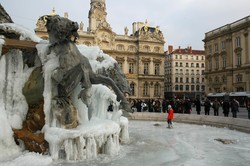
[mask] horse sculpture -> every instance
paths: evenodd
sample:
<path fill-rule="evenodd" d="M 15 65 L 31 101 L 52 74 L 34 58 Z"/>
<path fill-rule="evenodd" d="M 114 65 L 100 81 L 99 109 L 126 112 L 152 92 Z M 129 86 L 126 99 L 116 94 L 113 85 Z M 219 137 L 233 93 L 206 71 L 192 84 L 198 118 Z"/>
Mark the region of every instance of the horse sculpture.
<path fill-rule="evenodd" d="M 129 116 L 128 112 L 132 112 L 130 106 L 123 93 L 112 79 L 104 75 L 98 74 L 93 71 L 88 58 L 81 54 L 74 42 L 77 40 L 78 36 L 77 29 L 78 31 L 78 24 L 66 18 L 57 15 L 51 16 L 46 15 L 40 18 L 44 20 L 47 31 L 49 35 L 50 49 L 52 51 L 59 57 L 59 65 L 52 73 L 52 79 L 56 82 L 57 86 L 57 102 L 63 109 L 67 111 L 71 107 L 69 105 L 70 101 L 69 97 L 74 89 L 80 84 L 83 89 L 81 91 L 78 96 L 88 107 L 89 102 L 88 100 L 90 97 L 90 89 L 93 84 L 103 84 L 111 87 L 117 96 L 117 101 L 120 102 L 120 109 L 122 109 L 125 116 Z"/>

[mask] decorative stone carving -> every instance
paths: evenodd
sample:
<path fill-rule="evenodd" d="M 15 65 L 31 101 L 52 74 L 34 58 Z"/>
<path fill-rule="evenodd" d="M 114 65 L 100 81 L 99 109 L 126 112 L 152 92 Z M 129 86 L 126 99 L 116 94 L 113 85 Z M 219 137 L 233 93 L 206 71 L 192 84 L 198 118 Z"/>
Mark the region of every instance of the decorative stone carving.
<path fill-rule="evenodd" d="M 151 62 L 151 58 L 142 57 L 141 61 L 144 62 Z"/>
<path fill-rule="evenodd" d="M 127 57 L 127 61 L 130 62 L 136 62 L 136 59 L 135 58 Z"/>
<path fill-rule="evenodd" d="M 161 59 L 153 58 L 153 62 L 156 63 L 162 63 L 162 60 Z"/>

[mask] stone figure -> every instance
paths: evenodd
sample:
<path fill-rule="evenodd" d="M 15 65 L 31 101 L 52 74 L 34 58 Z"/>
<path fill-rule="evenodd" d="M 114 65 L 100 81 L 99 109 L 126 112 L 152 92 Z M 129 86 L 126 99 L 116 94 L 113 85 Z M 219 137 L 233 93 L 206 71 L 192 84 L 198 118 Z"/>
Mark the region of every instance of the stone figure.
<path fill-rule="evenodd" d="M 83 30 L 84 25 L 82 21 L 80 23 L 80 31 L 84 31 Z"/>
<path fill-rule="evenodd" d="M 50 51 L 53 51 L 59 58 L 59 67 L 53 71 L 52 75 L 52 79 L 56 82 L 57 88 L 56 101 L 56 105 L 62 109 L 59 113 L 64 112 L 65 122 L 70 124 L 74 123 L 71 119 L 75 114 L 69 111 L 72 110 L 72 106 L 71 102 L 69 98 L 72 92 L 76 87 L 80 83 L 83 90 L 79 93 L 79 97 L 88 107 L 89 101 L 87 100 L 91 97 L 90 90 L 92 84 L 103 84 L 108 86 L 112 88 L 117 96 L 117 101 L 120 101 L 120 108 L 125 111 L 122 113 L 128 116 L 127 112 L 131 112 L 130 105 L 126 99 L 123 93 L 111 78 L 105 76 L 100 74 L 94 73 L 90 64 L 88 58 L 81 54 L 74 43 L 78 36 L 77 29 L 78 31 L 78 24 L 66 18 L 61 17 L 57 15 L 51 16 L 45 16 L 39 18 L 45 20 L 46 24 L 47 31 L 49 35 L 49 40 L 51 44 Z"/>
<path fill-rule="evenodd" d="M 128 31 L 129 31 L 127 27 L 125 27 L 124 30 L 126 37 L 128 35 Z"/>

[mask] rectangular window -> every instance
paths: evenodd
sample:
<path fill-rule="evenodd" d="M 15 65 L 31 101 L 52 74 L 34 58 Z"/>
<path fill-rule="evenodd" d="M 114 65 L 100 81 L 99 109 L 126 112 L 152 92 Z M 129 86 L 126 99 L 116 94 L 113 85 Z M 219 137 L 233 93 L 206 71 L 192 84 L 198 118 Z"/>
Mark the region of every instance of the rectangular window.
<path fill-rule="evenodd" d="M 129 74 L 133 74 L 134 72 L 134 63 L 129 63 Z"/>
<path fill-rule="evenodd" d="M 224 54 L 222 57 L 222 67 L 225 68 L 226 68 L 226 56 Z"/>
<path fill-rule="evenodd" d="M 217 42 L 214 46 L 214 47 L 215 50 L 213 51 L 218 52 L 218 44 Z"/>
<path fill-rule="evenodd" d="M 198 70 L 196 70 L 196 75 L 200 75 L 200 71 Z"/>
<path fill-rule="evenodd" d="M 237 47 L 241 47 L 241 41 L 240 37 L 236 37 L 235 42 L 235 46 Z"/>
<path fill-rule="evenodd" d="M 180 73 L 182 76 L 183 72 L 183 69 L 180 69 Z"/>
<path fill-rule="evenodd" d="M 155 64 L 155 75 L 159 75 L 160 73 L 160 64 Z"/>
<path fill-rule="evenodd" d="M 219 57 L 216 57 L 215 60 L 215 69 L 217 69 L 218 71 L 219 67 Z"/>
<path fill-rule="evenodd" d="M 226 45 L 225 41 L 222 41 L 221 43 L 221 47 L 222 51 L 225 51 L 226 47 Z"/>

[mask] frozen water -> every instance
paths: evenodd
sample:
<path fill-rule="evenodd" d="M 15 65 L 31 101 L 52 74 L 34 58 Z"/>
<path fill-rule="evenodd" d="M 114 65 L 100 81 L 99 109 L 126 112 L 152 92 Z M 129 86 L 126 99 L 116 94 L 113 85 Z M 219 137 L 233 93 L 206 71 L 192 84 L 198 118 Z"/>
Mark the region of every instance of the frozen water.
<path fill-rule="evenodd" d="M 248 134 L 225 128 L 217 128 L 203 125 L 203 126 L 178 123 L 173 123 L 174 129 L 166 129 L 167 123 L 165 122 L 143 121 L 129 121 L 129 127 L 130 143 L 120 146 L 119 154 L 114 156 L 106 155 L 101 155 L 94 159 L 87 159 L 81 162 L 67 162 L 64 160 L 53 162 L 52 161 L 49 156 L 44 156 L 36 155 L 33 153 L 27 153 L 12 160 L 7 162 L 3 162 L 2 164 L 17 165 L 24 162 L 26 166 L 32 165 L 28 160 L 38 161 L 37 164 L 44 165 L 61 165 L 65 166 L 70 165 L 81 166 L 79 165 L 90 166 L 116 166 L 120 165 L 125 166 L 139 165 L 148 166 L 164 166 L 168 165 L 183 166 L 209 166 L 213 165 L 220 166 L 230 165 L 241 166 L 248 166 L 250 162 L 249 153 L 250 155 L 250 135 Z M 223 144 L 215 140 L 216 138 L 229 139 L 234 140 L 236 144 Z M 159 126 L 154 126 L 154 124 L 159 124 Z"/>
<path fill-rule="evenodd" d="M 120 102 L 118 102 L 116 94 L 109 88 L 101 84 L 97 85 L 93 85 L 90 91 L 91 95 L 88 108 L 79 98 L 78 94 L 83 89 L 79 89 L 80 83 L 74 90 L 71 97 L 78 114 L 77 114 L 79 125 L 75 128 L 70 130 L 65 128 L 60 123 L 60 117 L 57 119 L 57 112 L 52 108 L 53 98 L 56 97 L 57 85 L 52 79 L 52 75 L 59 65 L 59 58 L 54 51 L 49 50 L 50 44 L 46 41 L 42 40 L 29 30 L 14 24 L 0 24 L 0 29 L 12 30 L 20 33 L 20 40 L 30 39 L 39 43 L 36 46 L 40 60 L 35 62 L 35 66 L 30 68 L 23 63 L 23 54 L 21 50 L 15 49 L 11 49 L 5 55 L 0 54 L 0 92 L 4 93 L 0 97 L 0 161 L 5 161 L 18 155 L 23 154 L 22 158 L 30 158 L 32 153 L 22 154 L 23 146 L 17 146 L 14 141 L 12 128 L 21 129 L 28 111 L 28 104 L 22 92 L 25 83 L 34 69 L 41 66 L 42 62 L 44 81 L 44 89 L 43 93 L 44 99 L 45 124 L 42 130 L 37 132 L 43 132 L 46 140 L 49 142 L 49 150 L 51 157 L 55 160 L 62 157 L 68 160 L 82 160 L 86 158 L 95 158 L 100 151 L 105 154 L 114 155 L 118 154 L 120 147 L 120 142 L 129 142 L 128 128 L 127 126 L 128 122 L 126 118 L 122 117 L 122 110 L 119 109 Z M 83 45 L 79 45 L 79 50 L 82 54 L 87 56 L 95 72 L 101 69 L 112 69 L 116 63 L 115 59 L 108 55 L 103 53 L 98 47 L 88 47 Z M 112 101 L 114 108 L 112 113 L 107 112 L 108 106 Z M 4 42 L 4 37 L 0 35 L 0 53 Z M 103 60 L 101 62 L 97 61 L 99 57 Z M 15 161 L 19 164 L 20 157 Z"/>

